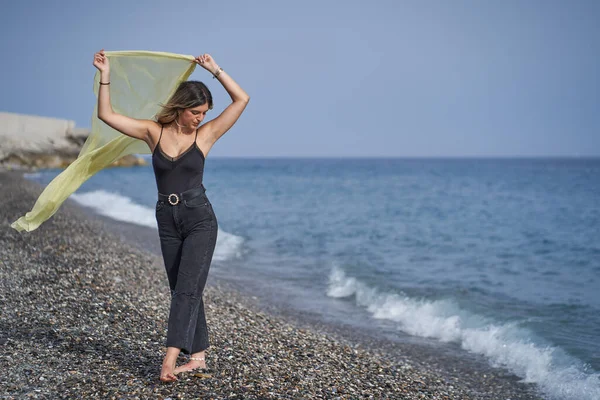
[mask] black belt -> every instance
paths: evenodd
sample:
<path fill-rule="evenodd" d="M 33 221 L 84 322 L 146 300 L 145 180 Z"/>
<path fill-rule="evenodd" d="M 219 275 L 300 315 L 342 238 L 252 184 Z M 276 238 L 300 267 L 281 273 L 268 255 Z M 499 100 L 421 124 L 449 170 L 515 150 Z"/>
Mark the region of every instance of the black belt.
<path fill-rule="evenodd" d="M 167 202 L 172 205 L 177 205 L 180 201 L 185 200 L 189 200 L 194 198 L 200 195 L 204 194 L 206 189 L 202 186 L 197 188 L 191 189 L 181 193 L 173 193 L 166 195 L 167 194 L 158 193 L 158 199 L 161 201 Z"/>

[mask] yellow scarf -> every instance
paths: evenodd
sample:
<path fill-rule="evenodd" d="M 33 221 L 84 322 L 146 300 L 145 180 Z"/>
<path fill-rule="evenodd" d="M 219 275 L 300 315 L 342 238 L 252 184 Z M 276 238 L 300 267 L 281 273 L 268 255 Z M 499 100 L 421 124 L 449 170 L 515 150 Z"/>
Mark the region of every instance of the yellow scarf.
<path fill-rule="evenodd" d="M 116 51 L 105 53 L 109 60 L 111 81 L 110 90 L 111 104 L 114 112 L 138 119 L 153 119 L 162 104 L 166 103 L 181 81 L 187 80 L 194 70 L 196 65 L 192 56 L 160 52 L 140 51 Z M 76 160 L 50 182 L 38 198 L 31 211 L 10 225 L 18 231 L 33 231 L 56 213 L 63 202 L 93 175 L 127 154 L 149 154 L 150 150 L 145 142 L 124 135 L 108 126 L 97 118 L 97 104 L 92 116 L 92 129 Z M 98 93 L 100 73 L 97 71 L 94 78 L 94 92 L 97 98 Z"/>

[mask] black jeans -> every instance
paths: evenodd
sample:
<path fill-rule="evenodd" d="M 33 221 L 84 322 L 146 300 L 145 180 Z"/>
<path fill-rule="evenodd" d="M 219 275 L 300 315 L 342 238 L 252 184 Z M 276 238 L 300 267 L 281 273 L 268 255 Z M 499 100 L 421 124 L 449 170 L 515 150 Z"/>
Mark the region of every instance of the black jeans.
<path fill-rule="evenodd" d="M 217 239 L 218 223 L 210 203 L 202 188 L 192 190 L 179 195 L 179 204 L 173 205 L 160 194 L 155 208 L 162 253 L 171 291 L 171 304 L 168 325 L 166 347 L 175 347 L 188 354 L 202 351 L 209 347 L 208 333 L 202 296 L 206 282 Z M 171 202 L 177 202 L 173 196 Z M 193 197 L 188 195 L 193 191 Z"/>

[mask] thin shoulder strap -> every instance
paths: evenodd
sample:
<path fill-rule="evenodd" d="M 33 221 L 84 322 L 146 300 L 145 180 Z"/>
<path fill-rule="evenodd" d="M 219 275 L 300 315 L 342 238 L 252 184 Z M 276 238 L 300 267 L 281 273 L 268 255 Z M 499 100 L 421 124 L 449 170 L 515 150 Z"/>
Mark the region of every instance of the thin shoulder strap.
<path fill-rule="evenodd" d="M 197 141 L 198 131 L 198 129 L 196 129 L 195 143 Z"/>
<path fill-rule="evenodd" d="M 161 130 L 159 138 L 159 142 L 158 140 L 157 145 L 159 144 L 162 137 L 163 130 L 164 126 L 164 124 L 161 124 Z"/>
<path fill-rule="evenodd" d="M 153 153 L 153 155 L 155 151 L 159 148 L 160 140 L 161 140 L 164 126 L 165 125 L 161 124 L 161 130 L 160 134 L 159 139 L 154 148 Z"/>

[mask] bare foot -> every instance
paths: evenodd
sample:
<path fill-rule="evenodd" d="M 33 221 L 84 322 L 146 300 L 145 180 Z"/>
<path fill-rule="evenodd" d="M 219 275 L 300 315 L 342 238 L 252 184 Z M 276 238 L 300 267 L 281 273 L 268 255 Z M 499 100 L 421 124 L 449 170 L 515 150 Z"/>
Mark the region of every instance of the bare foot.
<path fill-rule="evenodd" d="M 169 366 L 163 365 L 161 370 L 160 379 L 163 382 L 172 382 L 177 381 L 177 377 L 176 377 L 172 366 Z"/>
<path fill-rule="evenodd" d="M 200 361 L 196 360 L 189 360 L 189 362 L 176 368 L 175 367 L 174 374 L 178 374 L 184 372 L 189 372 L 198 369 L 206 368 L 206 364 L 204 360 Z"/>
<path fill-rule="evenodd" d="M 176 363 L 176 358 L 172 361 L 169 359 L 173 357 L 166 357 L 163 361 L 162 367 L 160 375 L 160 380 L 163 382 L 173 382 L 177 380 L 175 369 Z"/>

